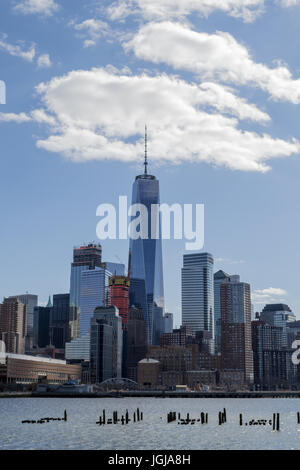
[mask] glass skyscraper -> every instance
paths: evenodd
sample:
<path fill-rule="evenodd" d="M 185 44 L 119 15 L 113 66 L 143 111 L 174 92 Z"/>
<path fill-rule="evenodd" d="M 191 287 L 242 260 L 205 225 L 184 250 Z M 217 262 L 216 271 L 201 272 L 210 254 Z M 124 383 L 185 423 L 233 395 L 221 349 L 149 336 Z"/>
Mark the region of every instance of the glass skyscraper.
<path fill-rule="evenodd" d="M 210 331 L 212 340 L 214 337 L 214 279 L 213 271 L 214 263 L 213 256 L 208 253 L 196 253 L 192 254 L 187 254 L 183 256 L 182 280 L 182 324 L 191 328 L 194 334 L 198 331 Z"/>
<path fill-rule="evenodd" d="M 80 338 L 90 331 L 90 322 L 96 307 L 103 307 L 106 303 L 106 297 L 108 294 L 108 285 L 110 273 L 104 269 L 96 267 L 94 270 L 83 271 L 81 275 L 80 305 Z"/>
<path fill-rule="evenodd" d="M 70 331 L 71 339 L 79 338 L 80 334 L 80 298 L 81 276 L 83 271 L 96 269 L 94 267 L 102 267 L 102 248 L 100 244 L 91 243 L 87 245 L 83 245 L 79 247 L 75 247 L 73 251 L 73 262 L 71 266 L 70 291 L 70 312 L 69 316 L 70 326 Z"/>
<path fill-rule="evenodd" d="M 157 220 L 158 225 L 157 230 L 158 236 L 156 240 L 151 238 L 152 223 L 151 216 L 151 205 L 160 204 L 159 187 L 159 182 L 156 177 L 147 173 L 147 155 L 145 161 L 145 170 L 144 174 L 137 176 L 133 185 L 132 200 L 132 204 L 143 204 L 148 209 L 148 238 L 130 239 L 129 260 L 128 272 L 130 279 L 130 304 L 143 309 L 146 326 L 146 335 L 148 344 L 156 344 L 161 327 L 164 308 L 163 272 L 162 259 L 161 222 L 159 213 Z"/>

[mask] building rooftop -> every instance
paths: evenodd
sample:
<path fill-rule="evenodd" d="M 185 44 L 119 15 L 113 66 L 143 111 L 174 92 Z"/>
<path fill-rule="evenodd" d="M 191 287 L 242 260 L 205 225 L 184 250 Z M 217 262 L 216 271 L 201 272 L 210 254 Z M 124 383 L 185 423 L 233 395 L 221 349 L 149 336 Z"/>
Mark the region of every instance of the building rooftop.
<path fill-rule="evenodd" d="M 159 363 L 159 361 L 154 359 L 148 358 L 146 358 L 141 360 L 140 359 L 139 364 L 146 363 Z"/>
<path fill-rule="evenodd" d="M 43 357 L 37 356 L 24 355 L 18 354 L 4 353 L 0 353 L 0 362 L 2 361 L 1 360 L 9 358 L 14 359 L 24 360 L 37 362 L 41 362 L 57 364 L 66 364 L 66 360 L 61 360 Z"/>
<path fill-rule="evenodd" d="M 292 312 L 292 311 L 288 305 L 284 304 L 268 304 L 264 306 L 263 312 L 269 311 L 270 312 L 283 311 Z"/>

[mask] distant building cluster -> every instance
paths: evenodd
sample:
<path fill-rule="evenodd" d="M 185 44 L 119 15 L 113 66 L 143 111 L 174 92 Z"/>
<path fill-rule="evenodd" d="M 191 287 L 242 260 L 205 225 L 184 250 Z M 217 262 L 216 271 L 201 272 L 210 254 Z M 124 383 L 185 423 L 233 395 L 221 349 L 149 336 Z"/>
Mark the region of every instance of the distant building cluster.
<path fill-rule="evenodd" d="M 38 305 L 38 297 L 28 293 L 5 298 L 0 306 L 0 340 L 5 344 L 6 352 L 0 354 L 0 386 L 27 386 L 40 383 L 51 384 L 62 384 L 75 381 L 104 388 L 123 379 L 137 387 L 151 389 L 171 389 L 184 385 L 193 390 L 221 389 L 226 390 L 254 389 L 261 390 L 286 389 L 300 389 L 299 369 L 291 361 L 293 340 L 300 338 L 300 323 L 287 305 L 281 304 L 266 305 L 260 313 L 252 314 L 250 284 L 241 281 L 239 275 L 230 275 L 221 270 L 214 272 L 214 257 L 205 252 L 184 254 L 181 273 L 182 325 L 174 329 L 172 312 L 165 312 L 163 280 L 162 247 L 160 238 L 130 239 L 128 273 L 124 264 L 103 261 L 101 244 L 92 243 L 74 248 L 70 274 L 70 289 L 68 293 L 54 294 L 45 306 Z M 146 161 L 144 174 L 137 176 L 133 186 L 132 204 L 143 204 L 150 208 L 152 204 L 159 204 L 159 181 L 153 176 L 148 174 Z M 151 220 L 147 228 L 151 234 Z"/>

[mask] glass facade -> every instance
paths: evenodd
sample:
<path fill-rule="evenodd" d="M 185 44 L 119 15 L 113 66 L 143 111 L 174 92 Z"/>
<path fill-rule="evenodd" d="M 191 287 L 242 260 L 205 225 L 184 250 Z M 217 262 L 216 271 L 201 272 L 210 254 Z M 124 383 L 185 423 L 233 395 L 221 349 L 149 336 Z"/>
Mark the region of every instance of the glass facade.
<path fill-rule="evenodd" d="M 159 204 L 160 200 L 159 193 L 159 181 L 153 176 L 145 174 L 137 176 L 133 185 L 132 204 L 143 204 L 148 209 L 148 238 L 130 239 L 129 262 L 129 274 L 131 282 L 130 289 L 130 304 L 143 309 L 146 325 L 147 344 L 155 344 L 157 335 L 155 332 L 159 326 L 155 324 L 155 316 L 157 306 L 164 312 L 163 268 L 162 262 L 161 225 L 160 214 L 158 217 L 158 235 L 157 239 L 151 238 L 152 227 L 151 212 L 151 204 Z M 141 226 L 138 231 L 142 231 Z"/>
<path fill-rule="evenodd" d="M 72 340 L 80 336 L 80 332 L 80 306 L 79 308 L 80 300 L 80 291 L 81 277 L 81 273 L 89 269 L 89 265 L 72 265 L 71 268 L 70 293 L 70 314 L 69 312 L 70 318 L 69 317 L 70 325 L 70 332 Z"/>
<path fill-rule="evenodd" d="M 108 293 L 109 276 L 112 275 L 107 270 L 100 268 L 96 268 L 92 270 L 83 271 L 81 274 L 80 307 L 80 337 L 81 337 L 90 331 L 90 321 L 93 316 L 95 308 L 104 306 L 106 303 L 106 297 Z"/>
<path fill-rule="evenodd" d="M 209 331 L 214 339 L 214 278 L 213 271 L 214 263 L 213 256 L 208 253 L 185 254 L 183 258 L 182 279 L 182 324 L 191 327 L 193 334 L 197 331 Z"/>

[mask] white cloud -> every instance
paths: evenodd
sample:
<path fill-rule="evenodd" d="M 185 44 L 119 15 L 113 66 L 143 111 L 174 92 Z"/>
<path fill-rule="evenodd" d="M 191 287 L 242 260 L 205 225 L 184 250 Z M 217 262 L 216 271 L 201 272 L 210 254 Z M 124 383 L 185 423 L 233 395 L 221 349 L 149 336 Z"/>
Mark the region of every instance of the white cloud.
<path fill-rule="evenodd" d="M 93 19 L 89 19 L 77 24 L 74 21 L 69 24 L 77 31 L 81 32 L 81 34 L 84 39 L 84 46 L 89 47 L 95 45 L 100 37 L 109 35 L 110 29 L 107 23 L 100 20 Z"/>
<path fill-rule="evenodd" d="M 55 126 L 57 123 L 54 117 L 46 113 L 44 109 L 37 109 L 33 111 L 32 110 L 31 115 L 32 119 L 37 122 L 43 124 L 48 124 L 52 126 Z"/>
<path fill-rule="evenodd" d="M 49 54 L 43 54 L 38 57 L 37 62 L 39 68 L 48 68 L 52 66 L 52 62 L 51 62 Z"/>
<path fill-rule="evenodd" d="M 35 56 L 35 47 L 32 45 L 28 50 L 24 50 L 22 46 L 23 46 L 23 43 L 17 44 L 18 45 L 13 45 L 7 42 L 7 36 L 3 35 L 1 40 L 0 38 L 0 49 L 1 49 L 9 53 L 10 55 L 19 57 L 27 61 L 32 62 Z"/>
<path fill-rule="evenodd" d="M 300 0 L 276 0 L 278 1 L 276 2 L 281 4 L 281 6 L 286 7 L 290 7 L 298 5 L 300 5 Z"/>
<path fill-rule="evenodd" d="M 218 10 L 236 18 L 240 18 L 247 22 L 253 22 L 264 10 L 264 0 L 174 0 L 120 0 L 112 4 L 108 9 L 108 14 L 112 20 L 118 20 L 133 14 L 140 15 L 147 20 L 161 20 L 179 18 L 185 17 L 193 13 L 199 14 L 203 16 L 207 16 L 213 12 Z"/>
<path fill-rule="evenodd" d="M 55 118 L 49 114 L 46 113 L 44 109 L 37 109 L 28 114 L 22 112 L 18 114 L 14 113 L 0 113 L 0 122 L 14 122 L 19 124 L 27 122 L 34 121 L 41 124 L 47 124 L 53 126 L 57 125 Z"/>
<path fill-rule="evenodd" d="M 40 85 L 36 90 L 40 93 L 46 114 L 55 120 L 48 138 L 37 141 L 38 147 L 62 154 L 66 157 L 75 161 L 80 161 L 110 159 L 128 162 L 139 161 L 143 152 L 143 125 L 147 122 L 149 126 L 149 151 L 153 163 L 170 162 L 177 164 L 184 162 L 205 162 L 238 170 L 266 172 L 270 167 L 267 162 L 273 158 L 286 157 L 299 152 L 300 146 L 298 140 L 286 141 L 239 129 L 239 119 L 220 114 L 220 111 L 231 112 L 236 115 L 264 121 L 267 117 L 254 106 L 237 97 L 227 88 L 223 89 L 218 85 L 206 83 L 199 87 L 174 77 L 163 75 L 153 77 L 145 75 L 130 76 L 100 68 L 87 71 L 81 70 L 71 72 L 64 76 L 53 78 L 49 83 Z M 219 112 L 208 110 L 207 105 L 216 107 Z"/>
<path fill-rule="evenodd" d="M 47 16 L 51 15 L 58 10 L 59 6 L 54 0 L 22 0 L 15 5 L 14 10 L 21 13 L 26 14 L 41 14 Z"/>
<path fill-rule="evenodd" d="M 215 261 L 217 263 L 221 263 L 234 264 L 232 265 L 239 264 L 244 264 L 245 262 L 246 261 L 242 259 L 238 260 L 233 260 L 229 258 L 225 258 L 219 257 L 220 258 L 216 258 Z"/>
<path fill-rule="evenodd" d="M 234 94 L 234 90 L 228 87 L 222 86 L 222 85 L 210 82 L 205 82 L 199 85 L 199 103 L 213 107 L 221 112 L 230 113 L 236 116 L 240 119 L 249 119 L 249 120 L 265 122 L 270 121 L 270 116 L 266 113 L 260 110 L 253 104 L 249 104 L 245 99 L 241 98 Z"/>
<path fill-rule="evenodd" d="M 14 114 L 16 113 L 0 113 L 0 122 L 11 122 L 22 123 L 26 122 L 31 121 L 31 117 L 24 113 Z"/>
<path fill-rule="evenodd" d="M 252 293 L 251 298 L 254 303 L 259 304 L 265 304 L 282 301 L 285 301 L 285 297 L 287 296 L 287 291 L 283 289 L 270 287 L 271 288 L 260 289 L 254 290 Z"/>
<path fill-rule="evenodd" d="M 229 33 L 219 32 L 212 34 L 196 32 L 179 23 L 162 22 L 158 23 L 150 23 L 142 27 L 136 35 L 128 42 L 123 44 L 126 50 L 133 50 L 136 57 L 156 63 L 165 63 L 176 69 L 183 69 L 191 71 L 206 79 L 215 79 L 239 85 L 247 84 L 259 87 L 269 93 L 273 99 L 284 100 L 294 103 L 300 103 L 300 79 L 293 79 L 290 71 L 285 65 L 281 64 L 274 68 L 255 62 L 245 46 L 239 43 Z"/>

